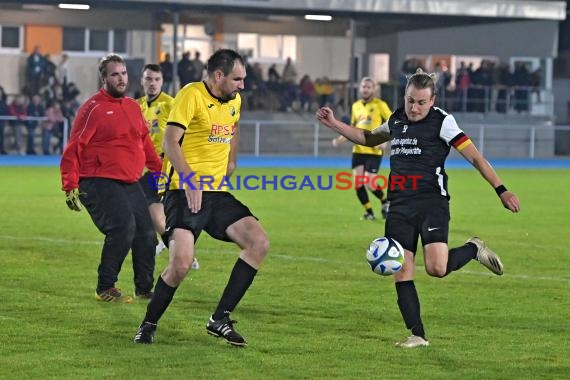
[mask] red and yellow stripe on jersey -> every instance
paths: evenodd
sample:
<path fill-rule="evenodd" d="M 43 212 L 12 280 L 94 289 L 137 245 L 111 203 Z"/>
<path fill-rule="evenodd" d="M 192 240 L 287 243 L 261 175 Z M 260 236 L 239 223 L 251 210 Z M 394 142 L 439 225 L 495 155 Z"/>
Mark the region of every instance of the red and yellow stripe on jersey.
<path fill-rule="evenodd" d="M 224 103 L 210 93 L 204 82 L 194 82 L 186 86 L 176 94 L 168 122 L 168 128 L 179 127 L 184 129 L 184 134 L 180 146 L 186 162 L 194 173 L 194 179 L 207 178 L 203 182 L 211 183 L 203 190 L 224 190 L 220 184 L 226 175 L 230 149 L 230 142 L 237 132 L 238 123 L 240 116 L 241 98 L 238 93 L 235 98 Z M 171 170 L 172 166 L 166 159 L 167 164 L 165 170 L 168 175 L 172 174 L 169 188 L 172 190 L 181 189 L 179 185 L 179 176 L 175 170 Z M 186 177 L 191 173 L 183 173 Z"/>
<path fill-rule="evenodd" d="M 351 110 L 351 124 L 358 128 L 370 131 L 378 127 L 390 118 L 392 113 L 388 105 L 383 101 L 377 98 L 372 98 L 369 102 L 365 102 L 361 99 L 353 103 Z M 382 155 L 384 151 L 371 147 L 355 144 L 353 147 L 353 153 L 378 155 Z"/>
<path fill-rule="evenodd" d="M 462 150 L 466 147 L 472 144 L 472 141 L 465 133 L 461 132 L 455 137 L 450 141 L 450 145 L 454 147 L 457 151 L 461 151 Z"/>
<path fill-rule="evenodd" d="M 143 113 L 144 118 L 146 121 L 149 128 L 150 137 L 154 147 L 158 155 L 163 154 L 162 144 L 170 111 L 172 106 L 173 98 L 169 95 L 163 92 L 161 92 L 157 98 L 150 102 L 148 102 L 147 96 L 136 99 Z"/>

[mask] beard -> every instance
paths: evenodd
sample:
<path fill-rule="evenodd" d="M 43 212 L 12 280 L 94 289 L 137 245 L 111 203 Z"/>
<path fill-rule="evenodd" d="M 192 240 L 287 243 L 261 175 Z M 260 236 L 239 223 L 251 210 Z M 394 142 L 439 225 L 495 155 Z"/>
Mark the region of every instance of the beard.
<path fill-rule="evenodd" d="M 125 96 L 127 86 L 125 86 L 124 90 L 119 88 L 116 86 L 110 85 L 108 82 L 105 87 L 105 89 L 112 97 L 117 98 L 124 97 L 124 94 Z"/>
<path fill-rule="evenodd" d="M 232 100 L 236 98 L 238 91 L 227 94 L 223 94 L 221 98 L 222 100 L 222 101 L 226 102 Z"/>

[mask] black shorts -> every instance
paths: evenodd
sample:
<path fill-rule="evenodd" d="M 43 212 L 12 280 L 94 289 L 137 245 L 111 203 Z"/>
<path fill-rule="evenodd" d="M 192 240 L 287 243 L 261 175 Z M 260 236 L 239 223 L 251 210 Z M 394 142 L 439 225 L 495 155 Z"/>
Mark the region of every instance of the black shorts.
<path fill-rule="evenodd" d="M 364 166 L 364 171 L 371 173 L 377 173 L 380 167 L 382 159 L 381 155 L 366 154 L 356 153 L 352 153 L 352 167 L 353 169 L 358 166 Z"/>
<path fill-rule="evenodd" d="M 189 230 L 193 233 L 196 242 L 202 230 L 206 231 L 209 235 L 216 239 L 229 242 L 232 241 L 226 234 L 226 229 L 231 225 L 241 219 L 250 216 L 254 216 L 249 209 L 231 194 L 227 192 L 209 191 L 204 191 L 202 195 L 202 209 L 197 213 L 192 213 L 189 208 L 184 190 L 174 190 L 166 192 L 164 203 L 166 218 L 166 232 L 163 238 L 168 242 L 170 233 L 177 228 Z"/>
<path fill-rule="evenodd" d="M 429 199 L 417 200 L 391 205 L 387 218 L 385 228 L 385 236 L 390 237 L 396 240 L 407 250 L 416 253 L 418 237 L 421 237 L 422 245 L 439 242 L 444 243 L 448 243 L 449 222 L 450 218 L 449 203 L 447 199 L 443 198 L 427 198 Z"/>
<path fill-rule="evenodd" d="M 139 179 L 139 183 L 143 190 L 145 197 L 147 205 L 150 205 L 154 203 L 161 203 L 161 198 L 158 193 L 156 186 L 152 186 L 150 182 L 154 183 L 155 179 L 149 175 L 152 173 L 148 171 Z"/>

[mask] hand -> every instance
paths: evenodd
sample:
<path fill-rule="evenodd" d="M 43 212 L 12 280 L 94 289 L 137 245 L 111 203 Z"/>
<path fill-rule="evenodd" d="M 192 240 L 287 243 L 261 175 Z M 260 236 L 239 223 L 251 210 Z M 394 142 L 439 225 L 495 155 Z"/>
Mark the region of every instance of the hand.
<path fill-rule="evenodd" d="M 503 203 L 504 207 L 511 211 L 511 212 L 516 213 L 520 211 L 520 204 L 519 200 L 514 193 L 513 193 L 509 191 L 504 191 L 500 196 L 501 202 Z"/>
<path fill-rule="evenodd" d="M 228 164 L 226 172 L 226 177 L 229 179 L 233 173 L 236 167 L 236 163 L 232 161 L 229 161 Z"/>
<path fill-rule="evenodd" d="M 332 146 L 334 147 L 338 147 L 339 145 L 338 140 L 335 138 L 333 138 L 332 141 Z"/>
<path fill-rule="evenodd" d="M 324 125 L 330 128 L 334 126 L 336 121 L 335 116 L 334 118 L 334 113 L 331 108 L 327 107 L 321 107 L 316 113 L 316 117 L 320 123 L 321 122 Z"/>
<path fill-rule="evenodd" d="M 78 212 L 82 210 L 82 206 L 79 197 L 79 189 L 76 188 L 68 192 L 66 192 L 66 203 L 69 209 Z"/>
<path fill-rule="evenodd" d="M 187 203 L 189 208 L 192 213 L 197 213 L 201 210 L 202 200 L 202 195 L 203 191 L 199 185 L 191 179 L 191 183 L 194 183 L 192 187 L 185 187 L 185 192 Z"/>

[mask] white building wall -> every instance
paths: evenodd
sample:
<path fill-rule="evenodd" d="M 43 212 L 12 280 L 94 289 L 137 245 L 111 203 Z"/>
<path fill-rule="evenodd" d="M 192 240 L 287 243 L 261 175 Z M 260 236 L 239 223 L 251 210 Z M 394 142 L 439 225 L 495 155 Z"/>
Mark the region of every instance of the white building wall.
<path fill-rule="evenodd" d="M 332 80 L 340 80 L 345 81 L 349 79 L 351 46 L 350 48 L 350 38 L 345 38 L 324 36 L 320 37 L 313 36 L 309 37 L 298 37 L 298 46 L 297 69 L 299 76 L 299 80 L 302 75 L 307 74 L 314 79 L 325 76 Z M 355 55 L 363 55 L 366 50 L 366 43 L 365 39 L 359 38 L 355 40 Z"/>

